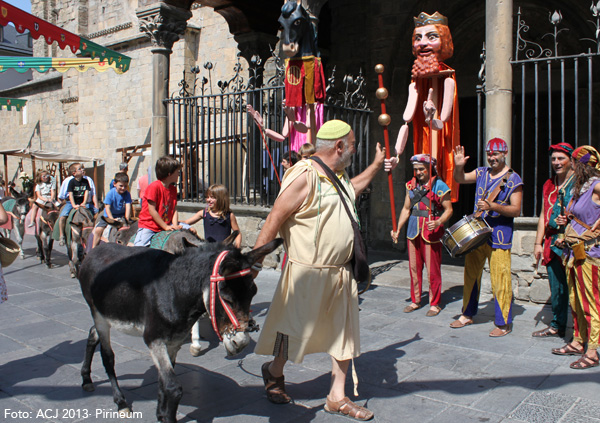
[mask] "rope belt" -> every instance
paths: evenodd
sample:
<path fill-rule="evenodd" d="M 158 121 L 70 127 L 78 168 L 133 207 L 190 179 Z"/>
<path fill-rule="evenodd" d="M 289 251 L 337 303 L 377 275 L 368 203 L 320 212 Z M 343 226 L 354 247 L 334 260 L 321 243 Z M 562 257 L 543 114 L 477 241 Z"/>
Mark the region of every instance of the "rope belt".
<path fill-rule="evenodd" d="M 345 263 L 336 265 L 315 264 L 313 263 L 306 263 L 293 259 L 288 256 L 288 261 L 299 265 L 304 267 L 308 267 L 318 269 L 330 269 L 341 268 L 351 261 L 349 261 Z"/>

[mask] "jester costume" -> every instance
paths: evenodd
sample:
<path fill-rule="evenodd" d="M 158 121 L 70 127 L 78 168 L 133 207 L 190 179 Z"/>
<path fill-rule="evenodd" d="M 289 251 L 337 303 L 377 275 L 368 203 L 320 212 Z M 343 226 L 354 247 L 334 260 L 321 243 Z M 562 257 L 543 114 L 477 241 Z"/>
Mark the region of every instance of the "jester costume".
<path fill-rule="evenodd" d="M 569 303 L 569 299 L 565 269 L 561 260 L 562 249 L 554 245 L 558 237 L 558 231 L 559 227 L 556 222 L 556 219 L 567 206 L 572 196 L 571 190 L 574 184 L 574 180 L 573 176 L 566 180 L 561 188 L 558 187 L 556 176 L 547 180 L 543 187 L 543 203 L 544 235 L 542 264 L 547 267 L 548 276 L 551 293 L 551 301 L 553 316 L 550 326 L 558 333 L 564 334 L 566 328 L 567 322 Z"/>
<path fill-rule="evenodd" d="M 568 250 L 566 257 L 566 269 L 570 303 L 574 322 L 574 329 L 573 340 L 582 344 L 587 344 L 587 352 L 598 349 L 600 341 L 600 246 L 592 246 L 586 247 L 585 260 L 575 260 L 572 251 Z M 600 219 L 600 205 L 593 200 L 594 190 L 600 182 L 600 177 L 593 176 L 582 186 L 578 198 L 570 203 L 566 212 L 574 216 L 569 225 L 580 237 Z M 600 155 L 592 146 L 583 146 L 576 149 L 573 153 L 573 159 L 587 166 L 591 166 L 600 172 Z"/>
<path fill-rule="evenodd" d="M 442 245 L 440 240 L 444 233 L 444 226 L 440 226 L 433 231 L 429 231 L 426 223 L 429 219 L 429 209 L 431 209 L 431 220 L 438 220 L 443 212 L 442 199 L 450 189 L 445 183 L 436 177 L 433 182 L 433 190 L 429 190 L 426 186 L 419 185 L 415 177 L 405 185 L 412 203 L 415 203 L 411 209 L 411 215 L 408 221 L 407 230 L 409 265 L 411 280 L 411 299 L 413 303 L 419 304 L 421 299 L 423 275 L 423 267 L 426 266 L 430 278 L 429 297 L 430 306 L 438 306 L 440 302 L 441 290 L 441 263 Z M 422 196 L 423 191 L 426 190 L 426 195 Z"/>
<path fill-rule="evenodd" d="M 468 253 L 465 258 L 464 275 L 463 305 L 462 314 L 467 317 L 471 317 L 477 314 L 481 285 L 481 277 L 486 258 L 489 262 L 490 268 L 491 285 L 494 297 L 495 313 L 495 326 L 503 326 L 511 324 L 512 320 L 511 252 L 513 229 L 513 218 L 504 216 L 492 211 L 485 211 L 481 216 L 493 230 L 490 240 L 486 243 Z M 523 184 L 520 176 L 511 170 L 502 177 L 492 179 L 490 173 L 490 168 L 482 167 L 476 169 L 476 192 L 475 205 L 481 199 L 485 199 L 498 186 L 502 186 L 494 202 L 504 205 L 510 204 L 510 198 L 517 188 Z"/>

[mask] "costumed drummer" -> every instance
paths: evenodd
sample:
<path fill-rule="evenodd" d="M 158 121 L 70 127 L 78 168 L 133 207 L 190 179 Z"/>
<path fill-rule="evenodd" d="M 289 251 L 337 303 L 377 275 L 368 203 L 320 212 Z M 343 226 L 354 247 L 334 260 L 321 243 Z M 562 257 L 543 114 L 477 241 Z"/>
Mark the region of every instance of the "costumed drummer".
<path fill-rule="evenodd" d="M 581 370 L 599 366 L 598 348 L 600 343 L 600 298 L 599 291 L 600 269 L 600 155 L 594 147 L 585 145 L 575 149 L 572 154 L 572 162 L 574 173 L 573 197 L 565 211 L 571 220 L 565 232 L 565 243 L 567 247 L 564 255 L 569 293 L 569 297 L 574 323 L 573 340 L 562 347 L 553 349 L 552 354 L 582 356 L 570 365 L 571 368 Z M 565 224 L 567 220 L 562 216 L 557 221 L 561 224 Z"/>
<path fill-rule="evenodd" d="M 370 420 L 374 413 L 349 401 L 345 393 L 345 383 L 350 361 L 360 355 L 358 295 L 351 262 L 353 252 L 354 236 L 350 218 L 334 186 L 320 165 L 312 160 L 302 160 L 285 173 L 280 193 L 256 241 L 256 246 L 264 245 L 281 233 L 288 256 L 288 260 L 277 287 L 254 353 L 274 356 L 274 360 L 263 364 L 261 369 L 267 397 L 273 403 L 288 403 L 291 399 L 285 388 L 283 372 L 285 363 L 290 360 L 299 364 L 307 354 L 322 352 L 328 353 L 332 359 L 332 380 L 324 409 L 330 413 L 348 415 L 358 420 Z M 365 171 L 350 180 L 345 170 L 355 152 L 355 136 L 349 125 L 339 120 L 325 122 L 318 132 L 315 155 L 338 175 L 341 184 L 349 194 L 346 200 L 356 215 L 354 203 L 357 196 L 366 188 L 383 164 L 385 151 L 377 144 L 375 159 Z"/>
<path fill-rule="evenodd" d="M 457 146 L 454 151 L 454 179 L 461 184 L 476 183 L 475 211 L 482 211 L 481 216 L 493 230 L 489 241 L 466 254 L 464 269 L 463 306 L 461 316 L 449 325 L 453 328 L 462 328 L 473 323 L 473 318 L 477 313 L 480 293 L 482 273 L 486 258 L 489 262 L 495 312 L 495 329 L 490 332 L 490 337 L 501 337 L 511 332 L 512 314 L 511 251 L 514 218 L 520 215 L 522 199 L 522 179 L 506 163 L 508 147 L 505 141 L 499 138 L 494 138 L 489 141 L 486 147 L 487 159 L 490 167 L 480 167 L 466 174 L 464 168 L 469 157 L 465 155 L 464 146 Z"/>
<path fill-rule="evenodd" d="M 563 142 L 549 146 L 551 165 L 555 175 L 543 184 L 543 208 L 539 218 L 534 249 L 536 267 L 541 258 L 542 264 L 546 266 L 551 294 L 552 312 L 553 316 L 549 326 L 531 333 L 533 337 L 564 337 L 567 323 L 569 304 L 569 297 L 565 269 L 561 259 L 562 248 L 555 245 L 559 236 L 564 238 L 564 230 L 566 225 L 558 225 L 557 218 L 564 216 L 566 208 L 571 198 L 574 180 L 571 162 L 571 155 L 574 148 L 568 143 Z"/>
<path fill-rule="evenodd" d="M 408 220 L 407 232 L 409 263 L 411 282 L 411 304 L 405 307 L 404 312 L 408 313 L 421 308 L 423 268 L 426 265 L 429 276 L 429 299 L 430 309 L 425 315 L 429 317 L 438 315 L 441 310 L 440 303 L 442 279 L 441 274 L 441 266 L 442 244 L 440 240 L 444 233 L 444 225 L 450 218 L 453 212 L 449 187 L 437 174 L 436 169 L 437 161 L 426 154 L 417 154 L 410 158 L 415 175 L 406 185 L 406 191 L 405 202 L 398 221 L 398 228 L 396 232 L 391 231 L 392 239 L 397 242 L 400 230 Z M 432 175 L 430 180 L 430 166 Z"/>

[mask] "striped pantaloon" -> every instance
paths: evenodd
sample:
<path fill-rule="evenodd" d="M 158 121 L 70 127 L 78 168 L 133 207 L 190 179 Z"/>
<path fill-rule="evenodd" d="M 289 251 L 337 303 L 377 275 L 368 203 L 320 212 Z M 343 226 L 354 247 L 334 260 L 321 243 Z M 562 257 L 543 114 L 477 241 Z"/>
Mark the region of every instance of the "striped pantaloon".
<path fill-rule="evenodd" d="M 573 259 L 569 260 L 566 267 L 569 292 L 569 299 L 571 307 L 574 324 L 574 340 L 581 343 L 587 343 L 589 349 L 596 350 L 600 343 L 600 291 L 599 287 L 600 273 L 600 260 L 587 258 L 581 263 L 575 264 Z"/>
<path fill-rule="evenodd" d="M 408 239 L 408 247 L 409 265 L 411 280 L 411 301 L 416 304 L 420 304 L 422 292 L 423 269 L 426 265 L 429 277 L 429 300 L 430 306 L 438 306 L 440 302 L 441 292 L 441 265 L 442 245 L 440 242 L 432 243 L 428 243 L 423 240 L 421 236 L 418 236 L 414 239 Z"/>
<path fill-rule="evenodd" d="M 494 298 L 495 312 L 495 319 L 494 323 L 498 326 L 503 326 L 512 323 L 512 297 L 511 266 L 511 253 L 510 249 L 506 250 L 493 248 L 487 243 L 468 253 L 465 258 L 463 298 L 463 305 L 462 314 L 467 317 L 471 317 L 477 314 L 481 285 L 481 278 L 485 261 L 489 259 L 491 284 Z"/>

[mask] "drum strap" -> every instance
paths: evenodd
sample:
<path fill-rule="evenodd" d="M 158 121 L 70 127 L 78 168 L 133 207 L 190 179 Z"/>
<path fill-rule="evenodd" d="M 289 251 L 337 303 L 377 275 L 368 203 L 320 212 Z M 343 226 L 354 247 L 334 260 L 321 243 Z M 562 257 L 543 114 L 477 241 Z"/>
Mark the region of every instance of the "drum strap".
<path fill-rule="evenodd" d="M 508 181 L 513 172 L 513 169 L 509 169 L 505 175 L 503 176 L 501 180 L 485 199 L 488 203 L 494 202 L 497 197 Z M 479 210 L 475 213 L 475 217 L 479 218 L 483 214 L 483 210 Z"/>

